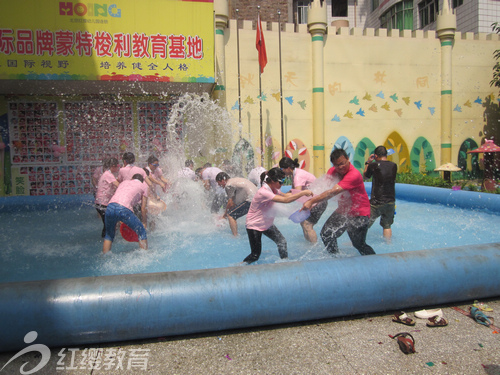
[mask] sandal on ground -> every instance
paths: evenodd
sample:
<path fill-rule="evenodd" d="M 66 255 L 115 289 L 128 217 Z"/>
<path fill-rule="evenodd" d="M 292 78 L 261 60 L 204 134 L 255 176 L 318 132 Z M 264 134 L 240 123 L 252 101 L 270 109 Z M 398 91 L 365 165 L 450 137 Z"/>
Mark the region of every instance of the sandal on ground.
<path fill-rule="evenodd" d="M 441 316 L 436 316 L 429 318 L 427 323 L 425 324 L 429 327 L 438 327 L 447 326 L 448 324 L 447 320 Z"/>
<path fill-rule="evenodd" d="M 486 304 L 477 300 L 475 300 L 473 304 L 473 308 L 474 307 L 482 311 L 488 312 L 492 312 L 493 310 L 494 309 L 490 307 Z"/>
<path fill-rule="evenodd" d="M 393 322 L 395 322 L 410 326 L 414 326 L 416 324 L 414 320 L 409 317 L 405 312 L 401 311 L 399 312 L 394 314 L 394 316 L 392 319 Z"/>
<path fill-rule="evenodd" d="M 492 323 L 490 319 L 491 317 L 486 316 L 482 311 L 475 307 L 470 307 L 470 314 L 473 319 L 477 322 L 484 325 L 489 327 Z"/>
<path fill-rule="evenodd" d="M 415 347 L 414 345 L 415 341 L 411 334 L 407 332 L 403 332 L 397 334 L 393 336 L 390 335 L 388 336 L 394 339 L 397 339 L 398 344 L 400 349 L 404 354 L 408 354 L 415 353 Z"/>

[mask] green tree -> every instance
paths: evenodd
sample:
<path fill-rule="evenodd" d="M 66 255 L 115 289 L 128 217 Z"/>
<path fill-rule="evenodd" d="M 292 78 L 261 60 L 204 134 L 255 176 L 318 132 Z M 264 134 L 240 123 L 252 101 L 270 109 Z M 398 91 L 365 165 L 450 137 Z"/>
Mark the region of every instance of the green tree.
<path fill-rule="evenodd" d="M 497 49 L 494 53 L 494 57 L 497 61 L 493 68 L 493 78 L 490 83 L 491 86 L 500 87 L 500 62 L 498 61 L 500 58 L 500 49 Z M 497 21 L 491 25 L 492 29 L 492 31 L 498 34 L 500 34 L 500 26 Z"/>

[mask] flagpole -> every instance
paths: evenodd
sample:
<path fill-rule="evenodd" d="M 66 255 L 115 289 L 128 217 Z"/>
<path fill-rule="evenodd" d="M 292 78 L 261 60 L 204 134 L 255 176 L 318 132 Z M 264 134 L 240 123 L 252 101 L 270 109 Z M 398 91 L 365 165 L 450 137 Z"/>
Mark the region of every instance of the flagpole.
<path fill-rule="evenodd" d="M 264 166 L 264 151 L 263 132 L 263 126 L 262 105 L 262 97 L 261 76 L 261 71 L 260 60 L 259 62 L 259 87 L 260 109 L 260 137 L 261 159 L 261 166 L 265 167 Z M 257 6 L 258 12 L 258 23 L 257 27 L 260 27 L 261 23 L 260 14 L 260 6 Z"/>
<path fill-rule="evenodd" d="M 241 119 L 242 121 L 241 114 L 241 90 L 240 69 L 240 57 L 239 36 L 239 9 L 236 9 L 236 13 L 237 41 L 237 50 L 238 72 L 238 100 L 239 120 L 239 124 L 241 124 Z M 240 133 L 239 135 L 241 140 L 242 136 L 241 131 L 242 131 L 241 126 L 240 129 Z"/>
<path fill-rule="evenodd" d="M 284 126 L 283 105 L 282 83 L 282 65 L 281 44 L 281 26 L 280 17 L 281 13 L 278 9 L 278 19 L 279 41 L 279 58 L 280 80 L 280 94 L 281 116 L 281 145 L 282 157 L 285 157 L 285 153 L 284 151 L 285 147 L 284 138 Z"/>

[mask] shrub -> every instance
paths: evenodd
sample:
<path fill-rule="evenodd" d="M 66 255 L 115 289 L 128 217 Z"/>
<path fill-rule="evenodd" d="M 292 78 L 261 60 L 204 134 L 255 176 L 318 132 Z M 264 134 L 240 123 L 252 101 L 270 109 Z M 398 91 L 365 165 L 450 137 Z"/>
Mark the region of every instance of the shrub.
<path fill-rule="evenodd" d="M 416 174 L 409 172 L 403 173 L 398 173 L 396 177 L 396 182 L 401 183 L 419 185 L 446 188 L 451 188 L 453 184 L 447 181 L 440 177 L 432 177 L 425 174 Z"/>
<path fill-rule="evenodd" d="M 399 183 L 429 186 L 443 188 L 451 188 L 454 186 L 460 186 L 461 190 L 470 191 L 481 191 L 481 187 L 469 180 L 458 180 L 449 182 L 440 177 L 435 177 L 429 176 L 425 174 L 417 174 L 410 172 L 405 172 L 403 173 L 398 173 L 396 177 L 396 182 Z M 488 193 L 500 194 L 500 188 L 496 188 L 495 190 Z"/>

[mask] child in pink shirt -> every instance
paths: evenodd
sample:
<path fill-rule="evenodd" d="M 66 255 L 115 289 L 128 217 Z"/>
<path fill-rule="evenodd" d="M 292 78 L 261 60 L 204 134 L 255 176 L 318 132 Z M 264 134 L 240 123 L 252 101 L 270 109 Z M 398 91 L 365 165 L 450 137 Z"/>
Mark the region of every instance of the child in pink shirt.
<path fill-rule="evenodd" d="M 285 157 L 280 160 L 279 165 L 287 177 L 288 176 L 293 176 L 292 187 L 293 189 L 300 190 L 309 189 L 311 185 L 317 178 L 311 173 L 299 167 L 298 159 L 293 160 L 287 157 Z M 302 227 L 305 239 L 312 243 L 317 243 L 317 235 L 313 227 L 318 222 L 328 205 L 328 201 L 326 200 L 317 204 L 312 207 L 310 216 L 305 220 L 300 223 L 301 227 Z"/>
<path fill-rule="evenodd" d="M 131 180 L 133 175 L 138 174 L 142 174 L 140 175 L 144 177 L 143 178 L 147 177 L 145 171 L 141 168 L 131 164 L 129 164 L 119 169 L 118 180 L 120 182 L 127 180 Z"/>
<path fill-rule="evenodd" d="M 142 177 L 144 182 L 148 187 L 152 188 L 153 184 L 147 175 L 144 169 L 134 165 L 135 161 L 135 155 L 130 152 L 125 152 L 122 158 L 124 165 L 119 171 L 117 179 L 120 183 L 127 180 L 131 180 L 135 174 L 140 174 Z M 141 207 L 134 207 L 134 213 L 141 219 L 142 214 L 140 208 Z M 156 191 L 152 190 L 151 195 L 157 198 Z"/>
<path fill-rule="evenodd" d="M 143 250 L 148 248 L 146 231 L 147 219 L 147 213 L 146 208 L 147 204 L 148 188 L 140 174 L 135 174 L 132 180 L 127 180 L 120 183 L 115 193 L 109 202 L 106 210 L 105 219 L 106 232 L 103 245 L 103 252 L 104 254 L 110 251 L 115 236 L 116 226 L 119 221 L 123 222 L 138 234 L 139 241 L 139 245 Z M 142 221 L 133 213 L 133 207 L 141 201 Z"/>
<path fill-rule="evenodd" d="M 268 237 L 276 243 L 278 247 L 278 251 L 281 259 L 284 259 L 288 257 L 286 240 L 274 224 L 274 215 L 271 209 L 275 202 L 282 203 L 289 203 L 294 201 L 303 196 L 311 196 L 312 192 L 308 190 L 304 190 L 298 193 L 284 195 L 278 191 L 284 182 L 285 176 L 284 172 L 279 168 L 272 168 L 267 172 L 261 187 L 257 192 L 253 198 L 246 219 L 246 227 L 251 249 L 251 254 L 244 259 L 244 262 L 249 264 L 258 260 L 262 250 L 262 244 L 261 239 L 263 234 Z"/>
<path fill-rule="evenodd" d="M 95 206 L 98 213 L 101 217 L 103 224 L 102 237 L 104 238 L 106 232 L 105 223 L 105 214 L 107 206 L 115 191 L 119 184 L 115 176 L 119 169 L 118 159 L 112 158 L 105 161 L 103 169 L 105 169 L 104 173 L 100 177 L 98 181 L 95 202 Z"/>
<path fill-rule="evenodd" d="M 170 184 L 168 180 L 163 176 L 163 172 L 159 165 L 159 161 L 157 157 L 151 155 L 147 161 L 148 166 L 146 167 L 150 173 L 149 172 L 148 178 L 153 184 L 153 190 L 155 184 L 159 185 L 163 190 L 165 192 Z"/>

